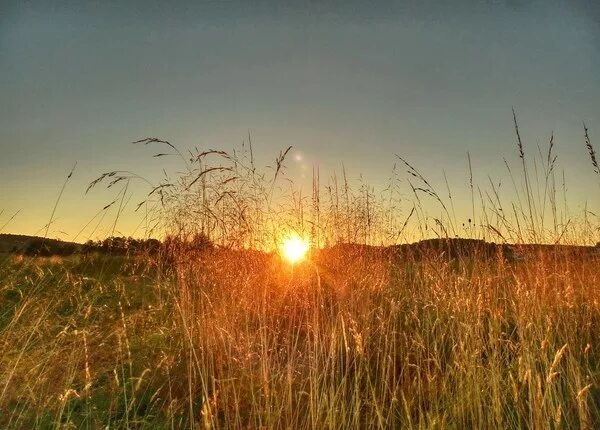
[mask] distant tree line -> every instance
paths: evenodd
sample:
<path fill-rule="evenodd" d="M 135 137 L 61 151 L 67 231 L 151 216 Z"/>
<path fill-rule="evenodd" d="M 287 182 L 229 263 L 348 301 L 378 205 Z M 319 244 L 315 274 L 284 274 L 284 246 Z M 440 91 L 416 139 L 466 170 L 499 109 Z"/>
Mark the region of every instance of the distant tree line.
<path fill-rule="evenodd" d="M 154 254 L 160 250 L 161 246 L 161 242 L 157 239 L 137 239 L 129 237 L 109 237 L 102 240 L 94 241 L 88 240 L 82 247 L 82 253 L 89 253 L 96 252 L 117 255 L 123 255 L 127 254 L 144 252 Z"/>
<path fill-rule="evenodd" d="M 162 252 L 166 255 L 170 255 L 184 251 L 202 251 L 214 248 L 214 245 L 206 235 L 199 233 L 188 237 L 168 236 L 162 241 L 153 238 L 147 239 L 137 239 L 130 237 L 110 237 L 95 241 L 89 240 L 83 244 L 62 241 L 53 239 L 35 238 L 28 242 L 26 246 L 18 249 L 13 247 L 12 252 L 29 256 L 66 256 L 80 253 L 82 254 L 99 253 L 113 255 L 122 255 L 144 253 L 152 255 Z M 600 249 L 600 241 L 595 245 Z"/>
<path fill-rule="evenodd" d="M 66 256 L 76 254 L 85 254 L 98 253 L 112 255 L 123 255 L 145 253 L 152 255 L 162 252 L 170 254 L 184 250 L 189 251 L 197 251 L 214 248 L 212 242 L 204 234 L 196 234 L 188 237 L 168 236 L 162 241 L 153 238 L 145 239 L 138 239 L 130 237 L 110 237 L 100 240 L 89 240 L 83 244 L 43 238 L 35 238 L 28 242 L 26 246 L 19 249 L 13 249 L 14 252 L 28 256 Z"/>
<path fill-rule="evenodd" d="M 115 255 L 121 255 L 144 252 L 155 254 L 161 249 L 161 242 L 156 239 L 137 239 L 129 237 L 109 237 L 105 239 L 94 241 L 90 240 L 83 244 L 62 241 L 42 238 L 36 238 L 30 241 L 19 253 L 29 256 L 66 256 L 81 253 L 85 254 L 94 253 L 99 253 Z"/>

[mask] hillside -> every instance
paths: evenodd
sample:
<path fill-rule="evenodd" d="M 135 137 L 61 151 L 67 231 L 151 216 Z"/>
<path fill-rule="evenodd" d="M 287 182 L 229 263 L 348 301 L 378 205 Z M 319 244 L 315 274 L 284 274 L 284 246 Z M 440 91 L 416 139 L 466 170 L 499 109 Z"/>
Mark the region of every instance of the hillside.
<path fill-rule="evenodd" d="M 77 243 L 46 238 L 46 239 L 36 236 L 9 234 L 0 234 L 0 253 L 7 253 L 24 251 L 28 245 L 35 241 L 42 241 L 53 247 L 60 247 L 62 248 L 66 246 L 80 247 L 81 245 Z"/>
<path fill-rule="evenodd" d="M 450 238 L 446 239 L 428 239 L 409 244 L 403 244 L 388 246 L 375 246 L 355 244 L 338 244 L 321 252 L 342 252 L 348 255 L 384 255 L 391 258 L 406 259 L 421 259 L 428 257 L 443 256 L 450 259 L 458 259 L 466 257 L 493 258 L 500 256 L 509 261 L 518 261 L 542 253 L 547 254 L 551 252 L 559 256 L 568 256 L 591 257 L 600 255 L 600 246 L 564 245 L 534 244 L 498 244 L 475 239 Z"/>

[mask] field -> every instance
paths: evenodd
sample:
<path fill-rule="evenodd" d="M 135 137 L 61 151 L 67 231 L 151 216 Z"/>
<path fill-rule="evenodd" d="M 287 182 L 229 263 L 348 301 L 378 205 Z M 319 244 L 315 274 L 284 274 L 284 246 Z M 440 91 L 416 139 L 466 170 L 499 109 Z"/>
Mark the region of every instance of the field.
<path fill-rule="evenodd" d="M 534 164 L 526 158 L 515 118 L 520 169 L 507 168 L 513 187 L 513 200 L 506 200 L 492 181 L 490 190 L 475 189 L 469 160 L 470 207 L 468 220 L 456 215 L 451 188 L 441 193 L 406 160 L 397 157 L 409 180 L 399 179 L 395 165 L 388 186 L 379 193 L 365 183 L 353 189 L 345 171 L 322 184 L 315 169 L 311 195 L 281 185 L 288 147 L 264 173 L 256 168 L 251 146 L 233 154 L 213 150 L 183 155 L 169 142 L 150 137 L 136 142 L 166 147 L 182 160 L 181 174 L 152 186 L 138 208 L 143 208 L 147 237 L 164 232 L 162 244 L 125 252 L 129 240 L 110 240 L 103 245 L 70 246 L 70 255 L 31 256 L 12 252 L 0 254 L 0 428 L 405 428 L 409 429 L 522 428 L 600 428 L 600 260 L 597 215 L 588 210 L 580 217 L 570 212 L 556 172 L 553 142 Z M 130 172 L 113 171 L 101 174 L 87 190 L 104 184 L 117 190 L 115 198 L 86 225 L 102 221 L 107 210 L 118 208 L 113 230 L 124 209 L 129 184 L 142 178 Z M 294 264 L 284 258 L 279 246 L 288 234 L 302 238 L 311 249 L 305 258 Z M 586 129 L 586 143 L 595 173 L 600 172 Z M 110 250 L 118 244 L 119 256 Z"/>
<path fill-rule="evenodd" d="M 184 427 L 231 428 L 597 428 L 600 423 L 600 275 L 598 254 L 576 255 L 541 250 L 522 261 L 467 256 L 451 259 L 437 253 L 402 259 L 376 249 L 342 247 L 320 252 L 292 269 L 275 254 L 211 249 L 175 261 L 158 257 L 118 257 L 94 254 L 43 258 L 7 257 L 2 264 L 2 312 L 0 316 L 0 423 L 3 428 L 180 428 Z"/>

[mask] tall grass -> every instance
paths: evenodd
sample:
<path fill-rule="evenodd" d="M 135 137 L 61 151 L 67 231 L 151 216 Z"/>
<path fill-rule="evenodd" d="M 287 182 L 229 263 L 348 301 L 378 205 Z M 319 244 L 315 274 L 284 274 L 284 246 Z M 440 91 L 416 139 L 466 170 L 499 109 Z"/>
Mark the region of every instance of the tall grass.
<path fill-rule="evenodd" d="M 162 254 L 124 257 L 81 255 L 65 258 L 3 258 L 0 268 L 0 425 L 5 428 L 595 428 L 600 427 L 600 255 L 590 247 L 522 247 L 523 261 L 473 253 L 456 257 L 441 253 L 402 253 L 399 248 L 365 247 L 357 244 L 390 245 L 425 237 L 471 237 L 510 243 L 589 243 L 598 239 L 598 218 L 577 219 L 561 205 L 554 142 L 530 164 L 514 115 L 522 175 L 506 164 L 513 187 L 513 200 L 505 201 L 494 180 L 488 189 L 477 187 L 470 166 L 468 187 L 471 193 L 471 221 L 458 219 L 449 185 L 444 195 L 410 161 L 399 157 L 385 188 L 379 192 L 365 182 L 353 187 L 345 170 L 326 179 L 316 168 L 309 196 L 285 178 L 285 161 L 289 148 L 278 155 L 270 167 L 259 169 L 250 144 L 234 151 L 191 151 L 185 155 L 169 142 L 154 138 L 140 140 L 140 144 L 161 145 L 182 159 L 182 174 L 152 185 L 138 207 L 145 207 L 150 231 L 170 233 Z M 308 238 L 314 247 L 307 261 L 291 266 L 272 251 L 290 230 Z M 129 172 L 106 172 L 90 185 L 125 185 L 140 178 Z M 594 151 L 586 128 L 584 140 L 594 166 Z M 192 240 L 208 240 L 216 246 L 189 246 Z M 114 201 L 123 211 L 124 190 Z"/>

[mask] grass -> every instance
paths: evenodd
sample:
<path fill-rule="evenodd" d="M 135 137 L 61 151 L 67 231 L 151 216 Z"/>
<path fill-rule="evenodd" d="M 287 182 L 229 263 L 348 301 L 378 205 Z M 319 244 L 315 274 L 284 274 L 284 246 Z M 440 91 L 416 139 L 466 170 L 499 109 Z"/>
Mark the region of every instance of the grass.
<path fill-rule="evenodd" d="M 0 325 L 2 382 L 0 423 L 5 428 L 61 427 L 168 428 L 192 427 L 377 428 L 595 428 L 600 422 L 600 368 L 599 258 L 558 257 L 549 253 L 528 262 L 421 260 L 399 262 L 381 255 L 323 252 L 292 270 L 276 256 L 213 250 L 179 265 L 175 274 L 165 277 L 137 268 L 132 258 L 82 257 L 5 262 Z"/>
<path fill-rule="evenodd" d="M 589 242 L 598 237 L 597 217 L 579 221 L 560 207 L 560 177 L 555 176 L 554 140 L 532 172 L 522 140 L 517 139 L 523 177 L 510 174 L 516 198 L 506 203 L 492 182 L 489 192 L 475 187 L 470 167 L 471 219 L 461 229 L 449 186 L 446 198 L 406 160 L 399 160 L 408 170 L 409 197 L 401 192 L 395 170 L 382 194 L 365 184 L 353 189 L 345 173 L 322 186 L 317 169 L 309 197 L 284 182 L 286 150 L 281 152 L 270 170 L 258 171 L 251 149 L 231 154 L 221 151 L 191 152 L 189 158 L 166 141 L 152 138 L 137 143 L 166 145 L 182 158 L 182 174 L 153 186 L 138 207 L 145 207 L 145 224 L 170 234 L 160 255 L 40 257 L 0 256 L 0 428 L 439 428 L 599 428 L 600 422 L 600 255 L 590 247 L 573 249 L 555 246 L 527 248 L 523 261 L 474 253 L 456 256 L 440 253 L 400 254 L 392 248 L 330 245 L 348 243 L 383 245 L 404 242 L 413 236 L 495 238 L 507 243 L 542 242 L 553 244 Z M 269 250 L 290 229 L 310 239 L 314 250 L 306 261 L 292 266 Z M 122 214 L 128 182 L 140 177 L 128 172 L 107 172 L 90 186 L 106 181 L 124 186 L 115 199 Z M 442 213 L 438 218 L 427 215 L 427 200 Z M 595 156 L 587 128 L 584 146 Z M 209 240 L 219 246 L 190 246 Z"/>

